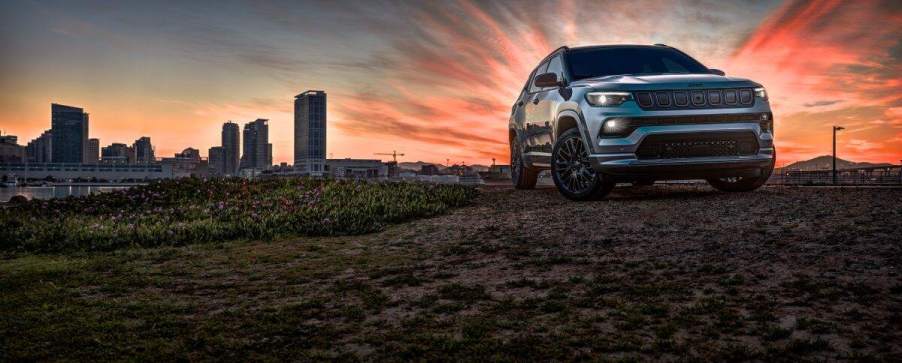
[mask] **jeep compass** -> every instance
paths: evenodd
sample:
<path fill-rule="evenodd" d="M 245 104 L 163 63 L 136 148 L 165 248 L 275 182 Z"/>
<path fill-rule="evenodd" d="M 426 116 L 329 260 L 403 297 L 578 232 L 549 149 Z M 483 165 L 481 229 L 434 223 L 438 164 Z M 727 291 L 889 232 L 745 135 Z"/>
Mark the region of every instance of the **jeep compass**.
<path fill-rule="evenodd" d="M 765 89 L 759 84 L 746 79 L 725 76 L 724 72 L 708 68 L 680 50 L 664 45 L 614 45 L 567 48 L 559 48 L 543 59 L 533 71 L 512 108 L 509 127 L 512 180 L 517 189 L 534 188 L 540 171 L 549 169 L 557 189 L 566 197 L 577 201 L 604 197 L 616 183 L 651 184 L 658 180 L 703 179 L 719 190 L 737 192 L 754 190 L 764 184 L 772 173 L 776 154 L 773 142 L 773 118 Z"/>

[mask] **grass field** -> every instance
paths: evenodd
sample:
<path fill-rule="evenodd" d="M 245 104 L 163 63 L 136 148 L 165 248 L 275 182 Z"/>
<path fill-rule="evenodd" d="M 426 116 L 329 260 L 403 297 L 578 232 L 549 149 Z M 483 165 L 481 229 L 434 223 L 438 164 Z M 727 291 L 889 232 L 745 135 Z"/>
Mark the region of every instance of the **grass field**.
<path fill-rule="evenodd" d="M 902 248 L 900 244 L 902 189 L 851 189 L 765 188 L 754 193 L 724 194 L 702 186 L 658 186 L 616 190 L 609 201 L 569 203 L 551 189 L 519 191 L 498 187 L 484 188 L 474 204 L 454 209 L 448 214 L 391 225 L 376 233 L 326 237 L 287 237 L 266 241 L 248 240 L 160 247 L 57 253 L 9 253 L 0 265 L 0 360 L 205 360 L 228 361 L 269 360 L 569 360 L 582 359 L 631 360 L 902 361 Z"/>
<path fill-rule="evenodd" d="M 139 246 L 144 247 L 168 246 L 242 239 L 272 239 L 286 236 L 358 234 L 379 231 L 387 224 L 440 214 L 453 207 L 467 204 L 476 194 L 475 188 L 455 185 L 434 185 L 414 183 L 369 183 L 354 181 L 299 179 L 267 179 L 252 181 L 237 178 L 204 180 L 189 178 L 162 181 L 121 191 L 97 194 L 84 198 L 72 198 L 16 203 L 0 210 L 0 250 L 35 252 L 100 251 Z"/>

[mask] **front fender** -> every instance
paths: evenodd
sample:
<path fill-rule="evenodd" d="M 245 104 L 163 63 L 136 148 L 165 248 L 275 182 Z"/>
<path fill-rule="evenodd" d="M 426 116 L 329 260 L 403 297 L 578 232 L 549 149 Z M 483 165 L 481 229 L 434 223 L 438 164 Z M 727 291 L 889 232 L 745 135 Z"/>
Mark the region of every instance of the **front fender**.
<path fill-rule="evenodd" d="M 562 133 L 570 128 L 562 120 L 567 121 L 570 119 L 574 120 L 575 126 L 578 128 L 581 135 L 582 141 L 587 150 L 592 150 L 591 145 L 591 138 L 589 137 L 586 124 L 580 113 L 571 109 L 567 109 L 560 111 L 555 119 L 552 142 L 556 143 L 558 138 Z"/>

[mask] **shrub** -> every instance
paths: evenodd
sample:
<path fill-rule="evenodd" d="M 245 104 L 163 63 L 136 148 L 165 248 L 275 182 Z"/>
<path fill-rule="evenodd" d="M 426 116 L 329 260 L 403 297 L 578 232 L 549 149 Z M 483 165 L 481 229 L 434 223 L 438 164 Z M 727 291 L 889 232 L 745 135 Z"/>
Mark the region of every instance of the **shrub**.
<path fill-rule="evenodd" d="M 132 246 L 148 247 L 240 239 L 271 239 L 281 236 L 306 235 L 342 235 L 367 233 L 381 230 L 388 224 L 440 214 L 451 208 L 465 205 L 477 194 L 475 187 L 413 183 L 390 183 L 304 179 L 270 179 L 251 181 L 243 179 L 219 179 L 205 180 L 189 178 L 162 181 L 121 191 L 93 195 L 85 197 L 22 202 L 0 209 L 0 250 L 39 252 L 52 252 L 78 250 L 110 250 Z"/>

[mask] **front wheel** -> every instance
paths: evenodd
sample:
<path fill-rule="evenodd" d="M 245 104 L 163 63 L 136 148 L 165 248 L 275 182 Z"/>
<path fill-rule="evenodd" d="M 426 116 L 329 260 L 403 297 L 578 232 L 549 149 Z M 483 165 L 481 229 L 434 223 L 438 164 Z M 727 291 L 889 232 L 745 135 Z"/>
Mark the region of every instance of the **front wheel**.
<path fill-rule="evenodd" d="M 587 148 L 581 139 L 580 132 L 576 127 L 565 132 L 556 140 L 552 152 L 552 166 L 551 171 L 554 182 L 561 194 L 569 199 L 579 201 L 599 199 L 608 194 L 613 188 L 615 183 L 608 177 L 594 170 L 590 162 Z"/>
<path fill-rule="evenodd" d="M 765 184 L 771 175 L 775 166 L 776 152 L 775 153 L 771 163 L 766 167 L 762 168 L 758 176 L 754 177 L 734 177 L 712 178 L 707 179 L 708 183 L 715 188 L 721 191 L 730 192 L 746 192 L 756 190 Z"/>

